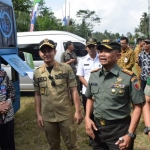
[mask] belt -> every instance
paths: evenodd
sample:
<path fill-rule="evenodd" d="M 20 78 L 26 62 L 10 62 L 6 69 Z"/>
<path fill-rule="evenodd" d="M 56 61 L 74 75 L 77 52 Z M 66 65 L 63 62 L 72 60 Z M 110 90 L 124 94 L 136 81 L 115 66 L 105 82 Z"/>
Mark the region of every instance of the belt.
<path fill-rule="evenodd" d="M 131 117 L 129 116 L 126 117 L 126 118 L 114 120 L 108 120 L 95 118 L 93 118 L 103 126 L 105 126 L 115 124 L 121 123 L 126 121 L 130 121 Z"/>

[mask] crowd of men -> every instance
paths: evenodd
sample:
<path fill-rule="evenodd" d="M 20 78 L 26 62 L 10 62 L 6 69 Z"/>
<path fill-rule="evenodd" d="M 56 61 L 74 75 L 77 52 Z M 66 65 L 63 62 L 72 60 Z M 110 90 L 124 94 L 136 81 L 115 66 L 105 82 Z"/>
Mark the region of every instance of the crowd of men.
<path fill-rule="evenodd" d="M 70 40 L 66 44 L 66 51 L 61 55 L 61 64 L 55 60 L 56 50 L 55 43 L 53 40 L 45 39 L 40 42 L 39 47 L 39 54 L 45 63 L 35 70 L 34 75 L 35 105 L 36 109 L 37 121 L 40 128 L 44 129 L 48 141 L 50 146 L 50 150 L 61 150 L 60 141 L 61 141 L 60 134 L 61 134 L 68 150 L 78 150 L 84 148 L 79 148 L 77 141 L 76 128 L 83 121 L 83 117 L 80 100 L 80 89 L 78 85 L 82 84 L 82 100 L 84 108 L 85 128 L 89 138 L 89 143 L 93 150 L 134 150 L 134 141 L 136 137 L 135 133 L 142 113 L 143 111 L 143 115 L 145 124 L 144 133 L 148 135 L 150 141 L 150 38 L 145 39 L 139 38 L 137 46 L 134 51 L 130 48 L 128 38 L 122 36 L 120 42 L 112 41 L 107 39 L 102 41 L 102 43 L 97 43 L 96 39 L 90 38 L 86 41 L 86 45 L 87 55 L 83 57 L 77 62 L 77 55 L 73 52 L 74 48 L 73 44 Z M 0 133 L 0 148 L 3 150 L 15 150 L 14 135 L 14 112 L 12 104 L 15 99 L 15 95 L 14 88 L 6 72 L 0 69 Z M 78 67 L 76 68 L 76 63 L 78 63 Z M 75 109 L 71 106 L 74 104 Z"/>
<path fill-rule="evenodd" d="M 36 107 L 37 121 L 40 128 L 44 129 L 48 141 L 50 146 L 50 150 L 61 150 L 60 141 L 60 134 L 61 134 L 68 150 L 78 150 L 80 149 L 77 143 L 76 128 L 76 124 L 81 124 L 83 117 L 81 112 L 80 97 L 79 80 L 82 84 L 82 100 L 84 108 L 85 124 L 86 133 L 89 135 L 89 143 L 93 148 L 93 150 L 134 150 L 134 140 L 136 137 L 135 131 L 139 122 L 142 111 L 144 116 L 145 126 L 144 131 L 150 139 L 150 58 L 150 39 L 143 39 L 139 38 L 137 47 L 133 51 L 129 46 L 128 38 L 122 36 L 120 43 L 115 41 L 107 40 L 103 40 L 102 43 L 97 43 L 96 39 L 91 38 L 87 39 L 85 47 L 88 53 L 87 55 L 83 57 L 77 62 L 77 56 L 73 51 L 74 47 L 72 42 L 68 41 L 66 44 L 66 51 L 61 55 L 61 64 L 55 60 L 56 48 L 53 40 L 45 39 L 39 45 L 39 55 L 44 60 L 44 64 L 36 69 L 34 73 L 35 105 Z M 72 106 L 73 103 L 75 107 L 75 115 Z M 76 68 L 76 63 L 78 63 L 78 67 Z M 133 106 L 131 107 L 131 102 Z"/>

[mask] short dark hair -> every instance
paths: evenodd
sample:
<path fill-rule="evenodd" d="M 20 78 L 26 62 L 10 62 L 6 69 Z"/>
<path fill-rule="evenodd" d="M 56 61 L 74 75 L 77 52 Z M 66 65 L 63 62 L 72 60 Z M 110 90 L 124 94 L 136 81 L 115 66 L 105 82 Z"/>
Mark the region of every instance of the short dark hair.
<path fill-rule="evenodd" d="M 121 37 L 120 41 L 121 40 L 126 40 L 126 43 L 129 43 L 129 41 L 127 37 Z"/>
<path fill-rule="evenodd" d="M 67 41 L 65 45 L 66 45 L 66 51 L 68 49 L 68 45 L 69 46 L 74 42 L 70 41 Z"/>
<path fill-rule="evenodd" d="M 141 38 L 138 38 L 137 41 L 138 44 L 145 39 Z"/>

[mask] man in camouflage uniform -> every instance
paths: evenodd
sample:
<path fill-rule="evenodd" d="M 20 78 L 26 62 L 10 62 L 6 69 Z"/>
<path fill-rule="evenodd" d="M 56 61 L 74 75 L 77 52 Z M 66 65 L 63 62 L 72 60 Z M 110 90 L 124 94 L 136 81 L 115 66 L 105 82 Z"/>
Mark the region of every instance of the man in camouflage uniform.
<path fill-rule="evenodd" d="M 141 115 L 142 107 L 143 102 L 145 101 L 143 92 L 140 88 L 138 80 L 134 73 L 126 69 L 122 69 L 117 66 L 117 61 L 120 57 L 121 45 L 116 42 L 107 41 L 107 43 L 105 39 L 105 43 L 98 46 L 99 51 L 100 49 L 99 58 L 100 62 L 102 66 L 102 69 L 98 69 L 92 72 L 88 84 L 87 89 L 85 94 L 87 98 L 85 122 L 86 129 L 86 133 L 94 139 L 93 144 L 97 144 L 97 147 L 94 147 L 94 150 L 123 150 L 127 149 L 129 150 L 133 150 L 134 141 L 135 137 L 135 132 Z M 95 123 L 90 118 L 90 114 L 94 108 L 94 115 Z M 132 117 L 130 116 L 131 110 L 130 103 L 132 102 L 134 109 L 132 113 Z"/>
<path fill-rule="evenodd" d="M 54 58 L 56 53 L 54 41 L 46 39 L 40 42 L 39 49 L 40 49 L 39 53 L 40 57 L 44 60 L 44 64 L 36 69 L 34 73 L 34 80 L 35 100 L 36 108 L 37 120 L 39 127 L 44 129 L 47 138 L 50 146 L 50 150 L 60 150 L 60 132 L 68 149 L 69 150 L 78 150 L 76 135 L 76 126 L 74 122 L 74 118 L 79 125 L 82 121 L 82 117 L 80 105 L 80 101 L 79 96 L 77 90 L 77 85 L 76 81 L 75 76 L 72 69 L 69 65 L 61 63 L 56 62 Z M 71 104 L 70 93 L 74 101 L 75 107 L 75 116 L 73 119 L 73 109 Z"/>
<path fill-rule="evenodd" d="M 122 37 L 120 42 L 121 46 L 121 57 L 118 61 L 118 66 L 121 68 L 127 69 L 131 71 L 133 66 L 134 66 L 135 61 L 134 52 L 133 50 L 129 48 L 128 43 L 129 45 L 128 40 L 128 38 L 126 37 Z"/>

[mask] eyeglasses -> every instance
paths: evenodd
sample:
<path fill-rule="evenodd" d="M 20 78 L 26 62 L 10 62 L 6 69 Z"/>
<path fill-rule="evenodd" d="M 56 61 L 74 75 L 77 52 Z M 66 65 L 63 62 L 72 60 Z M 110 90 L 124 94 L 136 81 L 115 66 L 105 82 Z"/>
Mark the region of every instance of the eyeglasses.
<path fill-rule="evenodd" d="M 49 75 L 49 79 L 51 80 L 51 85 L 54 86 L 57 84 L 55 82 L 53 76 Z"/>

